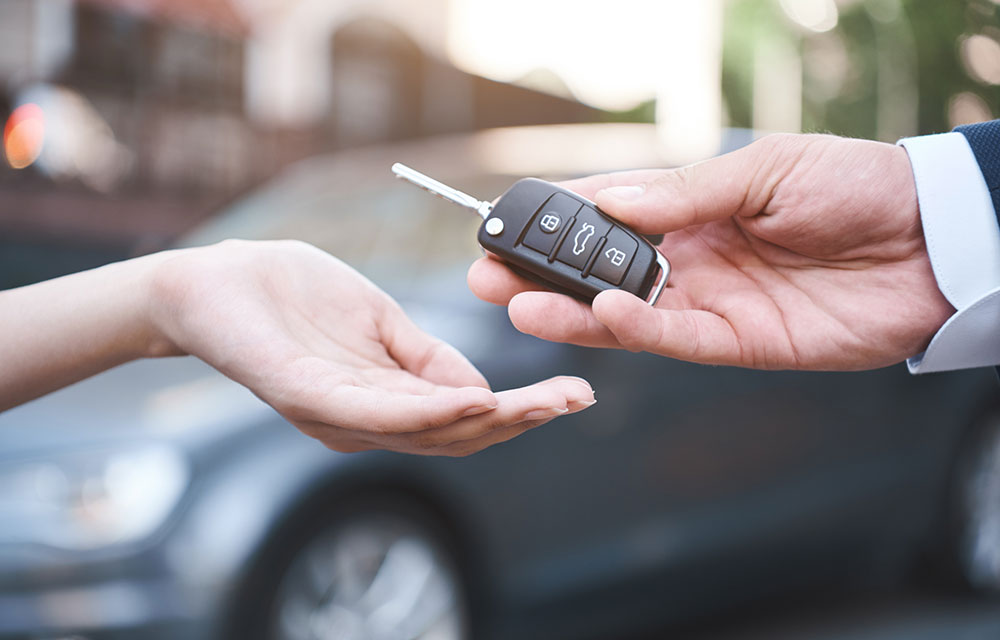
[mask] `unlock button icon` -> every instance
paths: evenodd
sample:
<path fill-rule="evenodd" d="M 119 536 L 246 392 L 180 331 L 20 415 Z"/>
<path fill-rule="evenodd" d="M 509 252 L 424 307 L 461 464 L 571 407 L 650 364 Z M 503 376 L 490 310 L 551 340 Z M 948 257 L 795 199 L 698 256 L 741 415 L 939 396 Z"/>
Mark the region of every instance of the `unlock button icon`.
<path fill-rule="evenodd" d="M 622 265 L 627 254 L 619 249 L 614 247 L 612 247 L 605 252 L 605 257 L 607 257 L 615 267 L 619 267 Z"/>
<path fill-rule="evenodd" d="M 540 219 L 539 225 L 544 232 L 549 233 L 553 233 L 560 228 L 561 219 L 558 215 L 551 213 L 544 213 Z"/>
<path fill-rule="evenodd" d="M 613 285 L 620 285 L 638 248 L 637 241 L 616 226 L 610 230 L 607 236 L 607 240 L 603 246 L 592 267 L 590 274 L 599 278 Z"/>

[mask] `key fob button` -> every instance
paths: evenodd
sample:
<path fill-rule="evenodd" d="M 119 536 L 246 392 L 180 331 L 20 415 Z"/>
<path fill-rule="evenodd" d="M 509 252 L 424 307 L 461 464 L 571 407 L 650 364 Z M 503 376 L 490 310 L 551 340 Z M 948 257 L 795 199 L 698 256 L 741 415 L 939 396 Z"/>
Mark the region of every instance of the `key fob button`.
<path fill-rule="evenodd" d="M 602 237 L 611 229 L 612 224 L 589 207 L 583 207 L 577 215 L 574 225 L 570 230 L 562 244 L 556 256 L 557 260 L 582 270 Z"/>
<path fill-rule="evenodd" d="M 538 225 L 543 233 L 555 233 L 562 225 L 562 220 L 558 213 L 548 211 L 544 211 L 538 215 L 540 216 Z"/>
<path fill-rule="evenodd" d="M 616 226 L 608 233 L 606 241 L 595 260 L 589 274 L 616 286 L 621 283 L 638 249 L 638 242 L 622 229 Z"/>
<path fill-rule="evenodd" d="M 523 239 L 523 244 L 536 250 L 546 254 L 550 253 L 562 230 L 582 206 L 580 202 L 564 194 L 555 194 L 535 214 Z"/>

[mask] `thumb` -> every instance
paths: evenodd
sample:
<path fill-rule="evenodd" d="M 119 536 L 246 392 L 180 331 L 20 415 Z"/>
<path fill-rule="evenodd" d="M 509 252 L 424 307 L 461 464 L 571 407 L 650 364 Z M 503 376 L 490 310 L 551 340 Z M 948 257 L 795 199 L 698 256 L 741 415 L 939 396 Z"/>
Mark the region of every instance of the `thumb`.
<path fill-rule="evenodd" d="M 594 195 L 595 202 L 603 211 L 643 233 L 664 233 L 737 215 L 754 216 L 767 204 L 772 189 L 767 186 L 776 184 L 777 178 L 769 169 L 776 166 L 762 147 L 762 140 L 740 150 L 696 164 L 681 168 L 640 174 L 645 180 L 633 182 L 622 182 L 599 191 Z"/>
<path fill-rule="evenodd" d="M 413 374 L 435 384 L 458 387 L 480 387 L 489 390 L 489 384 L 481 373 L 464 355 L 451 345 L 424 332 L 397 307 L 393 305 L 382 321 L 383 340 L 388 353 L 403 368 Z"/>

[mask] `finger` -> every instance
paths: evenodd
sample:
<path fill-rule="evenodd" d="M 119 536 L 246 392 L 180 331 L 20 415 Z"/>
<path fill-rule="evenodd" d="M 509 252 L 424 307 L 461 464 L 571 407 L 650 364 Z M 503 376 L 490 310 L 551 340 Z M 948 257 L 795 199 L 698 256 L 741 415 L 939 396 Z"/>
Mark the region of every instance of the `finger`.
<path fill-rule="evenodd" d="M 486 379 L 466 357 L 449 344 L 428 334 L 417 327 L 396 305 L 392 305 L 380 321 L 380 331 L 385 347 L 392 358 L 404 369 L 421 378 L 442 386 L 459 387 L 472 386 L 490 388 Z"/>
<path fill-rule="evenodd" d="M 448 445 L 427 451 L 427 455 L 454 457 L 464 457 L 478 452 L 497 444 L 503 443 L 521 435 L 525 432 L 551 422 L 552 418 L 543 420 L 527 421 L 494 430 L 483 436 L 470 440 L 456 442 Z"/>
<path fill-rule="evenodd" d="M 405 434 L 400 436 L 384 436 L 380 441 L 388 448 L 406 447 L 410 452 L 439 454 L 441 448 L 469 441 L 478 441 L 480 446 L 470 447 L 470 452 L 484 448 L 489 443 L 509 439 L 519 433 L 561 416 L 580 411 L 595 404 L 594 393 L 589 383 L 582 379 L 568 376 L 559 376 L 525 387 L 496 393 L 498 404 L 496 409 L 480 415 L 464 418 L 452 424 L 418 433 Z"/>
<path fill-rule="evenodd" d="M 483 300 L 498 305 L 506 305 L 514 295 L 526 291 L 539 291 L 544 290 L 541 286 L 517 274 L 497 259 L 486 257 L 478 260 L 471 265 L 467 277 L 468 286 L 475 296 Z"/>
<path fill-rule="evenodd" d="M 613 334 L 597 320 L 589 306 L 582 302 L 564 295 L 548 292 L 525 292 L 517 295 L 509 301 L 508 313 L 514 326 L 520 331 L 549 341 L 568 343 L 591 347 L 617 347 L 618 343 Z"/>
<path fill-rule="evenodd" d="M 631 185 L 643 183 L 655 179 L 663 170 L 661 169 L 643 169 L 594 175 L 555 183 L 560 186 L 593 201 L 595 195 L 601 190 L 618 185 Z"/>
<path fill-rule="evenodd" d="M 451 444 L 434 451 L 434 455 L 459 456 L 466 456 L 500 443 L 505 442 L 527 431 L 551 422 L 555 418 L 548 418 L 523 422 L 490 431 L 480 437 Z M 593 406 L 596 402 L 591 393 L 591 400 L 581 400 L 574 402 L 568 402 L 567 406 L 568 410 L 565 415 L 573 414 Z"/>
<path fill-rule="evenodd" d="M 594 194 L 595 203 L 608 214 L 623 221 L 643 233 L 663 233 L 734 216 L 753 216 L 764 208 L 781 174 L 775 168 L 780 139 L 763 140 L 728 154 L 686 167 L 630 176 L 633 182 L 627 183 L 620 178 Z"/>
<path fill-rule="evenodd" d="M 497 444 L 513 439 L 523 433 L 552 422 L 556 418 L 547 418 L 539 420 L 529 420 L 490 431 L 476 438 L 453 443 L 434 450 L 433 455 L 452 456 L 467 456 Z M 593 406 L 597 403 L 591 391 L 590 399 L 582 399 L 568 402 L 566 415 L 577 413 Z"/>
<path fill-rule="evenodd" d="M 293 407 L 276 407 L 282 414 L 291 419 L 315 421 L 370 435 L 366 437 L 411 433 L 442 427 L 468 416 L 490 412 L 498 406 L 498 399 L 490 390 L 475 386 L 456 388 L 442 388 L 429 395 L 394 392 L 386 389 L 337 384 L 326 390 L 318 389 L 302 399 Z"/>
<path fill-rule="evenodd" d="M 681 310 L 653 308 L 631 294 L 618 290 L 610 290 L 601 293 L 594 300 L 593 308 L 595 317 L 613 334 L 622 347 L 632 351 L 646 351 L 678 359 L 706 364 L 742 365 L 742 349 L 735 331 L 731 324 L 719 315 L 704 310 Z"/>

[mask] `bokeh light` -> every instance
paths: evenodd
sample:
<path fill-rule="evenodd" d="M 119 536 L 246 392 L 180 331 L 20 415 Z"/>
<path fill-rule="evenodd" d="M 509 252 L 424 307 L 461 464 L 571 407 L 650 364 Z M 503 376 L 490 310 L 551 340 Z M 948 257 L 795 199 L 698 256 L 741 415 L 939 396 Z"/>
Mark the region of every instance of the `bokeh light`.
<path fill-rule="evenodd" d="M 9 165 L 15 169 L 23 169 L 33 164 L 40 154 L 43 146 L 45 134 L 45 126 L 44 113 L 38 105 L 31 103 L 20 105 L 15 109 L 9 118 L 4 129 L 3 145 L 6 159 Z"/>
<path fill-rule="evenodd" d="M 948 105 L 948 113 L 949 123 L 952 128 L 959 126 L 991 120 L 993 115 L 987 102 L 977 94 L 970 92 L 962 92 L 952 97 Z"/>
<path fill-rule="evenodd" d="M 833 0 L 780 0 L 780 4 L 786 15 L 799 25 L 811 31 L 820 33 L 829 31 L 837 26 L 839 19 L 839 11 Z"/>
<path fill-rule="evenodd" d="M 960 46 L 962 62 L 971 77 L 985 84 L 1000 85 L 1000 42 L 988 35 L 976 34 L 962 40 Z"/>

